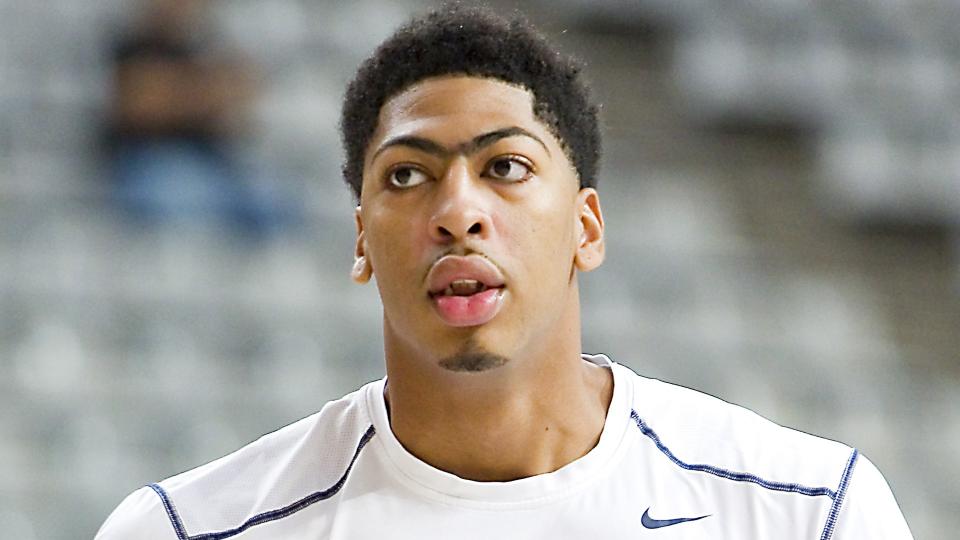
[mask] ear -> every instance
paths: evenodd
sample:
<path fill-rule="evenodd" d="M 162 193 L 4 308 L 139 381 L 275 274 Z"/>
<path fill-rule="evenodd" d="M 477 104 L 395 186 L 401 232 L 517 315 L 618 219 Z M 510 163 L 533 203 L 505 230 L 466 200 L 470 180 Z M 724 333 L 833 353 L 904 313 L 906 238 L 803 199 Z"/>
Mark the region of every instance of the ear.
<path fill-rule="evenodd" d="M 579 214 L 580 235 L 575 255 L 574 262 L 578 270 L 585 272 L 595 269 L 603 262 L 605 253 L 604 232 L 604 224 L 598 194 L 594 188 L 582 188 L 578 194 L 577 199 L 577 206 Z"/>
<path fill-rule="evenodd" d="M 359 284 L 364 284 L 369 281 L 373 273 L 373 268 L 366 254 L 365 236 L 361 213 L 361 207 L 357 206 L 355 210 L 355 220 L 357 228 L 357 235 L 355 249 L 355 257 L 353 266 L 350 274 L 353 281 Z"/>

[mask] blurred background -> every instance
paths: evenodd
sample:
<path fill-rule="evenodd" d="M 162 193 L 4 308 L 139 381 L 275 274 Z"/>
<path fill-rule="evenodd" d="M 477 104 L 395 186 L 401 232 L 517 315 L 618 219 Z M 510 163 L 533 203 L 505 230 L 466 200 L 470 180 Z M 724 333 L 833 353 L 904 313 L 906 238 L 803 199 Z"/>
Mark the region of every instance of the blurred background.
<path fill-rule="evenodd" d="M 127 492 L 214 459 L 383 374 L 379 306 L 375 288 L 351 285 L 353 202 L 341 179 L 337 124 L 342 93 L 357 64 L 399 24 L 433 4 L 419 1 L 209 0 L 46 0 L 42 2 L 0 0 L 0 531 L 16 540 L 89 538 Z M 884 471 L 917 538 L 954 538 L 960 527 L 960 473 L 953 459 L 960 451 L 960 99 L 960 5 L 951 0 L 832 1 L 770 0 L 545 0 L 492 5 L 523 9 L 561 48 L 583 58 L 603 109 L 606 150 L 599 185 L 608 227 L 608 262 L 584 279 L 584 350 L 605 353 L 645 375 L 683 384 L 749 407 L 782 424 L 856 445 Z"/>

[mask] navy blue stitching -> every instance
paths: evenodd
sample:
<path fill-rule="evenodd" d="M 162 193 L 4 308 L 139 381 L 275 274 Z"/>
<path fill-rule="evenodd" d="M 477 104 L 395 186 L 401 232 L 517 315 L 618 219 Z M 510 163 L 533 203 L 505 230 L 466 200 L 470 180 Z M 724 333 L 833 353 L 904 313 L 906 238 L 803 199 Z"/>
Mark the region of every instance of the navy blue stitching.
<path fill-rule="evenodd" d="M 794 483 L 785 483 L 766 480 L 751 474 L 731 471 L 721 468 L 703 464 L 689 464 L 679 459 L 663 444 L 658 436 L 650 427 L 646 425 L 635 410 L 631 410 L 631 417 L 641 432 L 653 441 L 658 449 L 668 457 L 673 463 L 686 470 L 704 472 L 735 481 L 750 482 L 770 490 L 797 493 L 810 496 L 827 496 L 834 500 L 836 496 L 834 491 L 825 487 L 809 487 Z"/>
<path fill-rule="evenodd" d="M 821 536 L 821 540 L 829 540 L 832 536 L 835 524 L 839 514 L 850 479 L 858 457 L 858 449 L 853 449 L 842 476 L 838 487 L 837 494 L 832 505 L 829 513 Z"/>
<path fill-rule="evenodd" d="M 177 533 L 179 540 L 222 540 L 237 535 L 254 526 L 287 517 L 313 504 L 327 499 L 337 494 L 344 485 L 362 449 L 376 433 L 372 424 L 362 437 L 348 466 L 338 481 L 332 486 L 324 490 L 309 495 L 285 507 L 261 513 L 250 518 L 238 527 L 218 532 L 204 533 L 192 536 L 187 535 L 180 519 L 173 505 L 162 488 L 155 484 L 150 486 L 158 493 L 163 501 L 172 525 Z"/>
<path fill-rule="evenodd" d="M 164 506 L 166 512 L 179 540 L 188 540 L 188 536 L 172 502 L 163 488 L 155 483 L 148 486 L 159 495 Z"/>

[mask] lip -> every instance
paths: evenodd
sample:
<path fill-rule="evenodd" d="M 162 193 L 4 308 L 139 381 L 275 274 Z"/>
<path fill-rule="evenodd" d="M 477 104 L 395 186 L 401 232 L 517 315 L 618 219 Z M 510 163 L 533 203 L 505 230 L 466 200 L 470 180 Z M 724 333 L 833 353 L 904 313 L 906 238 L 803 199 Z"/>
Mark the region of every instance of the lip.
<path fill-rule="evenodd" d="M 465 327 L 482 325 L 493 319 L 499 312 L 503 304 L 505 292 L 505 284 L 502 274 L 491 262 L 479 256 L 445 256 L 434 264 L 427 276 L 429 290 L 428 295 L 437 314 L 444 323 L 453 327 Z M 476 280 L 485 285 L 488 289 L 468 296 L 445 296 L 440 293 L 454 281 L 463 279 Z"/>
<path fill-rule="evenodd" d="M 438 260 L 429 271 L 426 278 L 430 296 L 435 296 L 448 287 L 453 281 L 469 279 L 478 281 L 484 284 L 488 289 L 495 288 L 502 288 L 505 283 L 500 270 L 489 261 L 479 255 L 461 256 L 447 255 Z"/>
<path fill-rule="evenodd" d="M 505 292 L 503 288 L 493 288 L 468 296 L 434 296 L 432 300 L 436 312 L 442 321 L 450 327 L 469 327 L 482 325 L 491 321 L 499 312 L 502 306 Z"/>

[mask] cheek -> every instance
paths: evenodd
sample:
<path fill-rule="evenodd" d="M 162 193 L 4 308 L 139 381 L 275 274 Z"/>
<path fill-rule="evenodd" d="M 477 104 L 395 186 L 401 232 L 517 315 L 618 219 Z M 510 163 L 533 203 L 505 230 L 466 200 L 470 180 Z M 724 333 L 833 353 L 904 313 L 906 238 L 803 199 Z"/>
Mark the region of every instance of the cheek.
<path fill-rule="evenodd" d="M 552 204 L 523 208 L 511 213 L 509 217 L 510 225 L 502 228 L 505 232 L 504 236 L 507 241 L 507 248 L 514 253 L 527 274 L 526 279 L 533 281 L 541 281 L 545 279 L 566 283 L 573 260 L 575 244 L 573 240 L 574 230 L 573 219 L 566 219 L 567 213 L 556 211 L 564 202 L 552 200 Z"/>
<path fill-rule="evenodd" d="M 416 287 L 424 263 L 423 259 L 429 245 L 429 239 L 422 233 L 424 225 L 416 219 L 411 220 L 406 213 L 389 212 L 373 215 L 371 225 L 368 229 L 367 238 L 371 259 L 381 289 L 397 289 L 410 290 Z"/>

